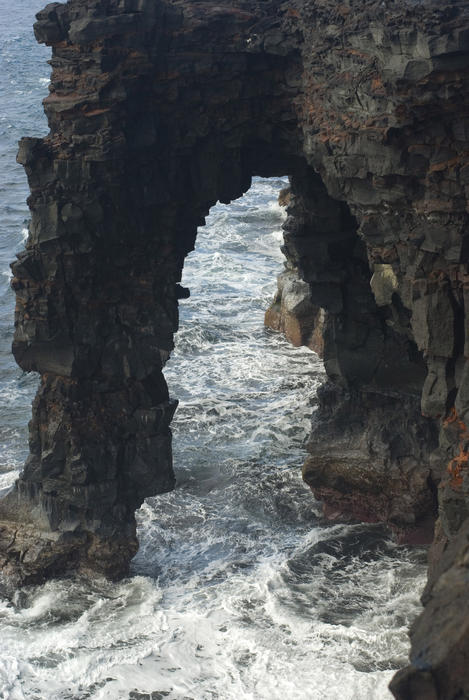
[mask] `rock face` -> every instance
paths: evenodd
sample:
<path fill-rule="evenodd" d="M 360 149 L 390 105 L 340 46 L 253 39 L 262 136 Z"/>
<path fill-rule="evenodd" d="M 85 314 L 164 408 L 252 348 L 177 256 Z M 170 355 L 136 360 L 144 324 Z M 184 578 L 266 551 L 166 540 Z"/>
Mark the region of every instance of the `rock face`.
<path fill-rule="evenodd" d="M 175 409 L 162 374 L 178 325 L 178 298 L 188 294 L 179 284 L 184 258 L 193 247 L 197 229 L 216 200 L 228 202 L 248 190 L 252 176 L 290 175 L 292 192 L 285 229 L 285 252 L 289 268 L 298 271 L 314 307 L 324 309 L 324 361 L 330 383 L 322 390 L 303 475 L 332 517 L 341 514 L 387 522 L 407 541 L 428 539 L 438 510 L 438 537 L 433 552 L 444 556 L 436 566 L 426 611 L 413 636 L 412 666 L 393 684 L 396 698 L 469 697 L 463 660 L 469 653 L 464 631 L 457 632 L 453 616 L 465 574 L 465 539 L 458 533 L 469 514 L 469 357 L 466 306 L 469 299 L 468 245 L 469 145 L 469 12 L 466 1 L 296 0 L 205 0 L 73 0 L 50 4 L 37 16 L 36 37 L 52 47 L 50 94 L 44 102 L 51 133 L 44 139 L 22 139 L 19 155 L 29 177 L 32 222 L 26 248 L 13 265 L 17 303 L 14 354 L 22 369 L 42 374 L 30 428 L 30 456 L 14 489 L 0 503 L 0 552 L 4 571 L 19 581 L 33 581 L 74 568 L 121 576 L 136 549 L 134 511 L 145 497 L 173 487 L 170 422 Z M 442 622 L 434 607 L 444 619 L 449 644 L 424 646 Z"/>
<path fill-rule="evenodd" d="M 298 269 L 288 259 L 285 263 L 285 270 L 277 277 L 277 292 L 271 305 L 266 312 L 264 322 L 266 326 L 274 330 L 282 332 L 290 343 L 297 347 L 305 345 L 322 357 L 324 349 L 323 335 L 325 316 L 325 311 L 312 303 L 309 284 L 302 279 Z M 288 186 L 280 191 L 278 199 L 279 206 L 287 207 L 291 202 L 291 190 Z"/>
<path fill-rule="evenodd" d="M 316 306 L 311 302 L 309 285 L 299 277 L 298 269 L 287 269 L 276 278 L 278 288 L 273 302 L 265 314 L 265 325 L 277 331 L 281 331 L 290 343 L 297 347 L 305 345 L 322 357 L 323 355 L 323 334 L 325 314 L 324 310 Z"/>
<path fill-rule="evenodd" d="M 425 605 L 425 612 L 416 622 L 411 631 L 412 648 L 411 655 L 411 665 L 396 674 L 391 684 L 391 689 L 396 698 L 404 700 L 451 700 L 468 698 L 469 689 L 469 667 L 467 661 L 469 645 L 469 601 L 468 590 L 469 568 L 469 520 L 464 523 L 438 563 L 436 571 L 432 571 L 422 599 Z"/>

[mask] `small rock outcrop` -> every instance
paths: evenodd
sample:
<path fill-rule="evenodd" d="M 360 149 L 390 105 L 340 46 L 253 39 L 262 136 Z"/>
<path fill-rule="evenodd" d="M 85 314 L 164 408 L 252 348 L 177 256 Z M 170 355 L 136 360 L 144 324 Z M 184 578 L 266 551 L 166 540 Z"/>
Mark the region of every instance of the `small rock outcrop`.
<path fill-rule="evenodd" d="M 295 268 L 286 270 L 277 277 L 277 292 L 271 305 L 266 312 L 264 321 L 266 326 L 274 330 L 282 332 L 290 343 L 297 347 L 305 345 L 322 357 L 323 353 L 323 331 L 325 314 L 324 310 L 314 305 L 311 300 L 309 285 L 299 277 L 299 272 Z"/>
<path fill-rule="evenodd" d="M 43 101 L 51 129 L 46 139 L 22 139 L 19 155 L 29 177 L 31 221 L 27 246 L 13 265 L 16 306 L 14 353 L 21 368 L 42 375 L 30 426 L 30 456 L 13 490 L 0 503 L 0 558 L 4 571 L 20 582 L 37 580 L 72 569 L 99 571 L 114 577 L 124 575 L 137 546 L 134 513 L 145 497 L 173 487 L 170 422 L 175 409 L 162 373 L 177 329 L 182 265 L 210 208 L 218 200 L 227 203 L 249 189 L 252 176 L 290 175 L 291 193 L 284 238 L 288 270 L 298 270 L 300 281 L 285 277 L 279 306 L 299 317 L 305 302 L 324 311 L 323 352 L 328 381 L 320 396 L 303 475 L 331 517 L 347 515 L 390 523 L 403 541 L 428 541 L 438 514 L 432 584 L 426 609 L 414 632 L 410 667 L 397 678 L 392 688 L 397 698 L 461 698 L 468 692 L 463 660 L 469 648 L 453 617 L 465 574 L 465 522 L 469 514 L 469 364 L 467 309 L 469 282 L 469 15 L 466 1 L 322 0 L 219 0 L 71 0 L 48 5 L 37 17 L 36 37 L 52 47 L 50 95 Z M 435 626 L 445 629 L 449 642 L 437 643 Z"/>
<path fill-rule="evenodd" d="M 312 303 L 309 284 L 302 279 L 298 269 L 288 259 L 285 263 L 285 270 L 277 277 L 277 291 L 272 303 L 266 312 L 264 322 L 266 326 L 276 331 L 282 332 L 290 343 L 296 347 L 303 346 L 308 347 L 322 357 L 324 348 L 323 337 L 325 311 Z M 292 192 L 290 186 L 281 190 L 278 197 L 278 202 L 281 207 L 288 207 L 292 201 Z"/>

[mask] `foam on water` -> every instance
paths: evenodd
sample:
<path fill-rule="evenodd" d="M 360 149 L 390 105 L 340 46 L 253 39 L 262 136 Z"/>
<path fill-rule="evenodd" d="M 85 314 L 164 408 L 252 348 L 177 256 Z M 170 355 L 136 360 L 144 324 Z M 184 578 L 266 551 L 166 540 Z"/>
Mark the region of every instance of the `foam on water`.
<path fill-rule="evenodd" d="M 275 199 L 285 180 L 257 180 L 247 195 L 228 206 L 216 206 L 199 233 L 196 251 L 189 256 L 183 283 L 191 288 L 192 297 L 181 303 L 181 329 L 166 374 L 172 395 L 181 400 L 174 422 L 174 457 L 178 488 L 173 492 L 148 500 L 138 513 L 140 548 L 129 579 L 118 584 L 78 578 L 49 583 L 19 592 L 13 602 L 0 601 L 0 698 L 7 700 L 120 700 L 134 691 L 160 693 L 171 700 L 307 698 L 311 700 L 389 700 L 387 685 L 394 669 L 405 663 L 408 625 L 418 611 L 418 592 L 424 582 L 424 551 L 395 546 L 378 526 L 327 524 L 300 477 L 300 470 L 317 388 L 323 377 L 323 366 L 310 350 L 292 348 L 280 336 L 263 328 L 263 314 L 273 295 L 282 257 L 279 249 L 283 213 Z M 26 183 L 22 169 L 15 164 L 16 140 L 22 135 L 40 135 L 46 128 L 39 103 L 46 92 L 45 61 L 48 51 L 35 44 L 30 27 L 42 0 L 13 4 L 0 0 L 5 21 L 0 28 L 2 65 L 0 87 L 5 98 L 0 117 L 0 205 L 3 209 L 0 259 L 0 489 L 11 484 L 27 452 L 26 426 L 37 379 L 22 375 L 11 358 L 13 296 L 8 283 L 8 264 L 27 237 Z"/>

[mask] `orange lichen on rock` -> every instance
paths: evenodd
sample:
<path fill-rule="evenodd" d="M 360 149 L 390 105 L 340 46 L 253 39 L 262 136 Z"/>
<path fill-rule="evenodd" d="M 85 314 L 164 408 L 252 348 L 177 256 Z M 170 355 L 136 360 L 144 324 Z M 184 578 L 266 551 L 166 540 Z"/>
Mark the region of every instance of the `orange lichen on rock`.
<path fill-rule="evenodd" d="M 446 428 L 450 425 L 456 423 L 458 428 L 462 432 L 466 432 L 467 428 L 464 422 L 460 419 L 458 414 L 454 406 L 453 406 L 450 411 L 447 417 L 443 422 L 443 427 Z M 469 435 L 465 436 L 469 438 Z"/>
<path fill-rule="evenodd" d="M 467 162 L 468 152 L 464 151 L 456 157 L 448 160 L 435 163 L 431 164 L 429 168 L 429 173 L 439 172 L 456 167 Z"/>
<path fill-rule="evenodd" d="M 449 483 L 452 488 L 456 490 L 461 488 L 463 480 L 463 472 L 469 465 L 469 454 L 465 448 L 465 443 L 469 438 L 469 432 L 467 426 L 459 417 L 454 406 L 442 424 L 446 428 L 451 425 L 455 425 L 460 434 L 459 454 L 450 461 L 447 467 L 447 470 L 451 478 Z"/>
<path fill-rule="evenodd" d="M 447 468 L 449 474 L 451 478 L 450 480 L 450 484 L 453 489 L 457 489 L 461 488 L 463 480 L 463 472 L 464 468 L 467 468 L 469 461 L 469 454 L 461 446 L 460 453 L 456 457 L 451 460 Z"/>
<path fill-rule="evenodd" d="M 372 92 L 382 95 L 386 94 L 385 86 L 384 86 L 382 78 L 380 75 L 374 76 L 371 80 L 370 88 Z"/>

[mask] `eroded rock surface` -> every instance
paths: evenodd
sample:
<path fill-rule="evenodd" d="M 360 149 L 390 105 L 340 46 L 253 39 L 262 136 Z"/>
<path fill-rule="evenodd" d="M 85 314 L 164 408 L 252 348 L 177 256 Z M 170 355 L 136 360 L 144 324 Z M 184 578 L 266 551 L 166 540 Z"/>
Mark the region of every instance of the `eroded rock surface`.
<path fill-rule="evenodd" d="M 277 291 L 272 304 L 265 313 L 265 325 L 274 330 L 282 332 L 290 343 L 296 347 L 307 346 L 322 358 L 323 352 L 323 334 L 325 314 L 324 310 L 312 303 L 310 296 L 310 286 L 300 278 L 298 271 L 294 268 L 287 269 L 277 277 Z"/>
<path fill-rule="evenodd" d="M 422 598 L 425 605 L 425 614 L 418 618 L 411 631 L 412 650 L 411 655 L 411 665 L 396 674 L 390 688 L 396 697 L 403 700 L 453 700 L 469 697 L 469 669 L 468 660 L 469 638 L 469 599 L 468 592 L 469 570 L 469 519 L 463 525 L 437 564 L 437 570 L 433 571 Z"/>
<path fill-rule="evenodd" d="M 264 322 L 267 327 L 283 333 L 288 341 L 296 347 L 303 346 L 308 347 L 322 357 L 324 348 L 323 338 L 325 315 L 325 310 L 312 303 L 310 285 L 301 278 L 298 268 L 288 258 L 284 264 L 285 270 L 277 276 L 277 291 L 272 303 L 266 312 Z M 279 191 L 278 204 L 283 207 L 287 207 L 292 201 L 292 194 L 290 186 Z"/>
<path fill-rule="evenodd" d="M 428 539 L 438 507 L 438 545 L 433 549 L 450 563 L 434 584 L 434 596 L 452 616 L 451 587 L 464 578 L 464 564 L 451 543 L 469 514 L 469 377 L 466 305 L 468 297 L 469 91 L 469 10 L 466 2 L 291 0 L 197 2 L 189 0 L 71 0 L 66 4 L 53 3 L 38 15 L 36 38 L 52 46 L 52 80 L 45 106 L 51 133 L 44 139 L 22 139 L 19 156 L 29 177 L 32 221 L 26 248 L 13 266 L 17 302 L 14 353 L 21 368 L 42 374 L 30 429 L 30 456 L 13 491 L 0 504 L 0 549 L 4 570 L 21 581 L 36 580 L 73 568 L 123 575 L 136 548 L 134 511 L 145 497 L 173 487 L 169 422 L 175 409 L 162 374 L 178 325 L 178 299 L 188 293 L 179 285 L 184 258 L 194 245 L 197 228 L 216 201 L 230 202 L 249 188 L 252 176 L 290 175 L 292 194 L 285 226 L 285 255 L 309 289 L 311 304 L 324 310 L 324 361 L 330 384 L 321 393 L 304 476 L 331 516 L 347 515 L 388 522 L 406 541 Z M 424 668 L 419 666 L 424 633 L 413 635 L 412 666 L 393 687 L 397 697 L 427 697 L 415 685 L 417 676 L 442 697 L 466 697 L 466 680 L 451 659 L 451 648 L 426 655 Z M 418 627 L 433 635 L 431 601 Z M 462 636 L 458 658 L 469 653 Z"/>

